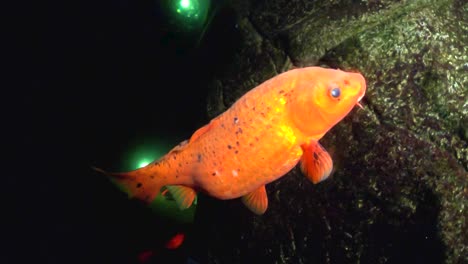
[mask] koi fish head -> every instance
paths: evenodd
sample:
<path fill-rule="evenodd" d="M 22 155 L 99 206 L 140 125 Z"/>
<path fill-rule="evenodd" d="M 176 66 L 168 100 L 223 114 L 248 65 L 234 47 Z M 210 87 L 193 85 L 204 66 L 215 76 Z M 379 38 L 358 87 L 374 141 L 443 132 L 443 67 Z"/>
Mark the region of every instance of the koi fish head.
<path fill-rule="evenodd" d="M 319 68 L 317 67 L 302 68 L 298 73 L 296 84 L 296 93 L 293 101 L 290 107 L 292 118 L 296 126 L 306 135 L 313 138 L 319 138 L 347 115 L 356 105 L 360 106 L 359 102 L 364 97 L 366 89 L 365 79 L 360 73 L 346 72 L 339 70 Z"/>

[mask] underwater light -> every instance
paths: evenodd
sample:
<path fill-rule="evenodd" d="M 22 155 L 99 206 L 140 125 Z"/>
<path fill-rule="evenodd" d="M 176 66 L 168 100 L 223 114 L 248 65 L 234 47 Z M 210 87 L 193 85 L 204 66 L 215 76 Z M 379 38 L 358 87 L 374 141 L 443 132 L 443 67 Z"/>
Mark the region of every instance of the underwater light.
<path fill-rule="evenodd" d="M 129 142 L 130 147 L 123 156 L 122 159 L 125 160 L 125 166 L 119 170 L 125 171 L 139 169 L 144 167 L 163 156 L 170 148 L 170 143 L 156 140 L 157 139 L 146 138 L 140 139 Z"/>
<path fill-rule="evenodd" d="M 181 0 L 179 3 L 180 7 L 185 8 L 186 8 L 190 7 L 191 3 L 191 1 L 189 0 Z"/>
<path fill-rule="evenodd" d="M 192 31 L 197 31 L 203 28 L 207 20 L 208 12 L 210 8 L 211 0 L 166 0 L 161 2 L 164 9 L 167 14 L 169 19 L 178 29 Z"/>
<path fill-rule="evenodd" d="M 137 168 L 141 168 L 146 166 L 151 163 L 151 162 L 145 159 L 145 160 L 140 161 L 138 164 Z"/>
<path fill-rule="evenodd" d="M 200 8 L 199 1 L 197 0 L 181 0 L 176 2 L 176 12 L 181 15 L 187 18 L 198 18 L 198 17 L 202 10 Z"/>

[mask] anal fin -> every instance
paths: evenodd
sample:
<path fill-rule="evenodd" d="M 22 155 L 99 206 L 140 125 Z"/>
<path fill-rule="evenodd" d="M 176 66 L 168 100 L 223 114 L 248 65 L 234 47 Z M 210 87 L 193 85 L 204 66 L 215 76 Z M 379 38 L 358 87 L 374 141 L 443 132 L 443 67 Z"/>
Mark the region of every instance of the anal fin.
<path fill-rule="evenodd" d="M 328 178 L 331 172 L 333 167 L 333 163 L 331 158 L 327 151 L 316 141 L 312 141 L 308 144 L 301 145 L 303 152 L 300 165 L 301 170 L 306 177 L 315 184 L 316 184 Z"/>
<path fill-rule="evenodd" d="M 196 193 L 195 190 L 189 187 L 184 186 L 180 185 L 170 185 L 166 186 L 167 189 L 175 200 L 178 206 L 181 210 L 189 208 L 192 204 L 196 197 Z"/>
<path fill-rule="evenodd" d="M 242 196 L 242 201 L 246 207 L 250 209 L 253 212 L 258 215 L 262 215 L 267 210 L 268 204 L 268 198 L 266 192 L 265 186 L 264 185 L 262 186 L 256 190 L 246 195 Z"/>

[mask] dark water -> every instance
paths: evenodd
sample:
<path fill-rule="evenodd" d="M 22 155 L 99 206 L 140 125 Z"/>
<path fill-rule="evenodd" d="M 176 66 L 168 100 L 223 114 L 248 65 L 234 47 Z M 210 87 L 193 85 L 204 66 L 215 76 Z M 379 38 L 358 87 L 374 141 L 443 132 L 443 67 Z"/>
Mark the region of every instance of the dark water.
<path fill-rule="evenodd" d="M 128 200 L 103 177 L 91 172 L 89 165 L 95 165 L 112 170 L 121 170 L 133 166 L 127 163 L 137 149 L 148 144 L 156 144 L 168 149 L 190 135 L 194 130 L 207 122 L 206 109 L 207 83 L 217 65 L 233 51 L 229 37 L 219 42 L 219 33 L 230 33 L 214 22 L 201 41 L 199 32 L 178 31 L 170 25 L 156 1 L 82 1 L 74 4 L 55 1 L 14 7 L 19 16 L 13 19 L 11 51 L 8 57 L 9 66 L 13 71 L 8 81 L 10 89 L 5 97 L 7 109 L 7 146 L 13 149 L 6 154 L 14 160 L 8 164 L 6 187 L 8 200 L 7 232 L 8 254 L 2 256 L 2 263 L 103 263 L 136 263 L 138 254 L 147 249 L 157 249 L 153 260 L 184 263 L 187 258 L 183 248 L 175 253 L 164 250 L 162 245 L 176 232 L 184 231 L 189 227 L 154 215 L 150 210 Z M 217 20 L 227 21 L 225 16 Z"/>

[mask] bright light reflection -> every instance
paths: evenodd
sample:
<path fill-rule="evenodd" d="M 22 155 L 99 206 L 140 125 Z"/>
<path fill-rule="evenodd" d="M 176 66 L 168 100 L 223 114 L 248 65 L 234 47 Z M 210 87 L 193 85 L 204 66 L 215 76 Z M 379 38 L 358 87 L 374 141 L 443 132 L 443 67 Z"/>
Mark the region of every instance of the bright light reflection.
<path fill-rule="evenodd" d="M 190 0 L 181 0 L 180 2 L 180 6 L 183 8 L 188 8 L 190 5 Z"/>
<path fill-rule="evenodd" d="M 139 162 L 138 167 L 139 168 L 141 168 L 147 166 L 149 163 L 150 165 L 150 162 L 146 160 L 143 160 Z"/>

